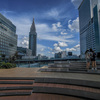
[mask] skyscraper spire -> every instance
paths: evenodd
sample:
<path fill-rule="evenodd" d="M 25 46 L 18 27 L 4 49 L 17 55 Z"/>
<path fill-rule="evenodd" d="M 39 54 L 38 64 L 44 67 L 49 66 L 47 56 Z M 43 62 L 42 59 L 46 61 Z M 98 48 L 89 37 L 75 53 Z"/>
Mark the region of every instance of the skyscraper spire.
<path fill-rule="evenodd" d="M 34 19 L 33 17 L 33 21 L 30 29 L 31 34 L 35 34 L 36 32 L 35 24 Z"/>
<path fill-rule="evenodd" d="M 32 55 L 35 56 L 36 56 L 36 51 L 37 45 L 36 47 L 37 43 L 37 35 L 34 21 L 34 17 L 33 20 L 30 30 L 29 37 L 29 49 L 33 50 L 32 51 Z"/>

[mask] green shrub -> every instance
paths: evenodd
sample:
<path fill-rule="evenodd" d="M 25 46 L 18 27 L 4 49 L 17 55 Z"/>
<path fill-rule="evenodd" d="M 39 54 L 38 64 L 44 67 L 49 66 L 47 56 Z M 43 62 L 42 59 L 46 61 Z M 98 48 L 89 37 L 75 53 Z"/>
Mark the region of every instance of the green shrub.
<path fill-rule="evenodd" d="M 16 66 L 16 64 L 12 64 L 12 68 L 15 68 Z"/>
<path fill-rule="evenodd" d="M 2 62 L 1 64 L 0 62 L 0 68 L 5 69 L 12 68 L 16 67 L 16 64 L 14 64 Z"/>

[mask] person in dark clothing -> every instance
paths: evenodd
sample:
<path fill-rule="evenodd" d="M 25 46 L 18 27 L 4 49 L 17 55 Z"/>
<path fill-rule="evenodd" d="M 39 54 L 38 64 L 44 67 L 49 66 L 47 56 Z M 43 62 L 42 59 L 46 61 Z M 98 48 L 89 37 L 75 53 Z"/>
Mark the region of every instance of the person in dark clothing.
<path fill-rule="evenodd" d="M 92 55 L 91 59 L 92 65 L 92 70 L 97 70 L 96 63 L 96 59 L 95 61 L 96 55 L 97 54 L 93 51 L 92 50 Z"/>

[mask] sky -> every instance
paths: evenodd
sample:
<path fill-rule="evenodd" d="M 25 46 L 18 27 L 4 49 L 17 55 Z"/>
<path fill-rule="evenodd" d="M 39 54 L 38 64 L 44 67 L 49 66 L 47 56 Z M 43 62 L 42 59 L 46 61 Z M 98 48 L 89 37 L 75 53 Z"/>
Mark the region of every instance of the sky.
<path fill-rule="evenodd" d="M 16 33 L 18 36 L 18 46 L 28 48 L 29 42 L 29 36 L 30 28 L 34 17 L 37 35 L 37 54 L 40 54 L 45 55 L 49 57 L 54 57 L 54 54 L 58 52 L 64 51 L 69 52 L 69 51 L 73 52 L 73 54 L 79 55 L 80 53 L 80 47 L 79 28 L 79 21 L 78 8 L 82 0 L 1 0 L 0 3 L 0 13 L 2 14 L 7 18 L 12 21 L 12 22 L 16 27 Z"/>

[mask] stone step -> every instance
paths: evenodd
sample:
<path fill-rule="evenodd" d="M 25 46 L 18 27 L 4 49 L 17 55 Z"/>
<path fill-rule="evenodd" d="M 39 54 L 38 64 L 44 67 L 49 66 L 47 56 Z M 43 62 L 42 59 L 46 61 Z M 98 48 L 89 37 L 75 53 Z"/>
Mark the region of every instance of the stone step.
<path fill-rule="evenodd" d="M 0 80 L 21 80 L 19 81 L 23 80 L 21 81 L 26 80 L 34 80 L 36 78 L 34 77 L 15 77 L 11 76 L 13 77 L 0 77 Z"/>
<path fill-rule="evenodd" d="M 84 86 L 82 87 L 86 86 L 84 87 L 90 87 L 100 89 L 100 82 L 98 81 L 93 81 L 87 80 L 77 79 L 63 78 L 36 78 L 35 81 L 35 83 L 46 83 L 59 84 L 71 85 L 80 86 Z"/>
<path fill-rule="evenodd" d="M 5 84 L 1 85 L 0 83 L 0 90 L 32 90 L 33 89 L 33 85 L 3 85 Z"/>
<path fill-rule="evenodd" d="M 91 99 L 100 100 L 100 89 L 93 88 L 80 86 L 70 85 L 57 84 L 45 83 L 36 83 L 34 84 L 33 93 L 48 93 L 57 94 L 68 95 L 81 97 Z"/>
<path fill-rule="evenodd" d="M 0 84 L 33 84 L 34 82 L 34 80 L 0 80 Z"/>
<path fill-rule="evenodd" d="M 50 65 L 47 67 L 52 68 L 57 68 L 55 67 L 59 68 L 62 67 L 60 68 L 64 67 L 67 68 L 65 67 L 70 67 L 70 65 Z"/>
<path fill-rule="evenodd" d="M 42 68 L 44 69 L 40 69 L 39 71 L 44 72 L 68 72 L 72 71 L 75 72 L 73 71 L 79 72 L 79 71 L 83 72 L 88 70 L 84 69 L 75 69 L 63 68 Z"/>
<path fill-rule="evenodd" d="M 0 96 L 0 100 L 87 100 L 85 99 L 71 96 L 59 95 L 60 94 L 56 95 L 58 94 L 54 94 L 40 93 L 32 93 L 32 95 L 28 96 L 9 96 L 3 97 L 5 96 L 1 97 Z"/>
<path fill-rule="evenodd" d="M 31 94 L 32 90 L 3 90 L 1 91 L 0 89 L 0 94 L 3 93 L 10 93 L 14 92 L 12 93 L 24 92 L 30 92 Z"/>
<path fill-rule="evenodd" d="M 31 95 L 32 94 L 32 90 L 6 90 L 4 91 L 0 91 L 0 96 L 18 96 L 21 95 L 19 96 L 26 95 Z"/>
<path fill-rule="evenodd" d="M 87 69 L 76 69 L 62 68 L 42 68 L 40 69 L 39 70 L 39 71 L 44 72 L 57 72 L 66 73 L 64 72 L 69 73 L 80 73 L 91 74 L 95 74 L 100 75 L 100 70 L 95 70 L 89 69 L 87 72 Z"/>
<path fill-rule="evenodd" d="M 62 67 L 58 66 L 60 67 L 55 67 L 43 68 L 46 69 L 72 69 L 79 70 L 83 70 L 87 68 L 85 67 L 73 67 L 75 66 L 69 67 Z"/>
<path fill-rule="evenodd" d="M 67 68 L 65 67 L 86 67 L 86 65 L 48 65 L 49 68 L 57 68 L 55 67 L 60 68 L 61 67 L 62 68 L 63 67 Z"/>

